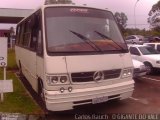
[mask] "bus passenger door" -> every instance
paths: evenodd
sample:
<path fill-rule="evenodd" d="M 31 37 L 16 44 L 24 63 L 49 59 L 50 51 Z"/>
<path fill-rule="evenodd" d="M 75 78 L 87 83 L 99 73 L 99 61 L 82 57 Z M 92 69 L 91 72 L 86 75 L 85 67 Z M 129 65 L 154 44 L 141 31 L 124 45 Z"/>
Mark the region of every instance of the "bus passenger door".
<path fill-rule="evenodd" d="M 37 53 L 36 60 L 36 76 L 37 78 L 36 83 L 37 81 L 36 85 L 37 89 L 36 90 L 38 93 L 38 80 L 41 79 L 41 80 L 45 78 L 43 78 L 44 76 L 43 77 L 44 71 L 44 64 L 43 49 L 43 45 L 42 30 L 42 22 L 41 15 L 42 17 L 40 10 L 37 14 L 36 21 L 38 25 L 36 26 L 38 26 L 37 29 L 38 27 L 37 34 L 37 45 L 36 50 L 37 48 L 37 52 L 36 55 Z"/>
<path fill-rule="evenodd" d="M 41 12 L 38 11 L 33 17 L 34 20 L 32 29 L 32 39 L 30 45 L 31 43 L 31 46 L 35 51 L 34 65 L 32 67 L 34 68 L 33 72 L 34 70 L 34 76 L 35 78 L 32 84 L 32 88 L 33 87 L 35 91 L 38 91 L 38 77 L 43 77 L 43 52 L 42 38 L 41 21 Z"/>
<path fill-rule="evenodd" d="M 42 36 L 42 32 L 43 31 L 39 30 L 38 38 L 37 47 L 37 54 L 36 63 L 37 61 L 36 66 L 36 71 L 37 77 L 41 79 L 41 80 L 45 78 L 43 78 L 44 68 L 44 64 L 43 49 L 43 45 Z M 37 86 L 38 87 L 38 84 L 37 82 Z M 37 90 L 39 89 L 37 88 Z"/>

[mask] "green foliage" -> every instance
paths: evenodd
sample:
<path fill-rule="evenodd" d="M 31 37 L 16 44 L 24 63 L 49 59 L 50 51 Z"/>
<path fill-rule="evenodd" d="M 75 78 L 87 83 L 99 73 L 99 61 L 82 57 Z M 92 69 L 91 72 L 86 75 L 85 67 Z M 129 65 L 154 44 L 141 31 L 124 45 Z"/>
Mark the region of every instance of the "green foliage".
<path fill-rule="evenodd" d="M 148 23 L 150 23 L 151 26 L 153 27 L 152 29 L 153 29 L 154 31 L 157 31 L 160 32 L 160 27 L 159 24 L 156 23 L 159 23 L 160 20 L 159 20 L 159 16 L 157 17 L 154 16 L 153 18 L 152 14 L 154 14 L 156 11 L 160 12 L 158 10 L 160 10 L 160 0 L 157 3 L 153 5 L 148 15 L 149 15 L 149 18 L 148 18 Z M 154 19 L 153 19 L 154 18 Z"/>
<path fill-rule="evenodd" d="M 156 30 L 156 27 L 153 31 L 152 29 L 152 35 L 155 36 L 160 36 L 160 31 L 158 30 Z"/>
<path fill-rule="evenodd" d="M 152 36 L 153 35 L 153 31 L 152 30 L 148 30 L 142 29 L 143 30 L 131 28 L 127 28 L 124 34 L 124 36 L 127 36 L 136 34 L 144 36 Z"/>
<path fill-rule="evenodd" d="M 33 100 L 25 89 L 21 82 L 19 81 L 13 72 L 7 72 L 7 79 L 12 79 L 13 81 L 14 92 L 10 93 L 5 93 L 4 96 L 5 94 L 4 98 L 4 102 L 0 102 L 0 112 L 18 113 L 29 114 L 41 114 L 42 112 L 42 111 L 39 107 Z M 0 78 L 2 78 L 2 74 L 0 76 Z M 1 74 L 2 73 L 2 69 L 0 72 Z"/>
<path fill-rule="evenodd" d="M 151 10 L 150 10 L 149 14 L 150 16 L 151 12 L 153 12 L 159 9 L 160 9 L 160 1 L 157 2 L 157 3 L 153 5 Z"/>
<path fill-rule="evenodd" d="M 16 62 L 15 53 L 14 49 L 8 49 L 8 64 L 7 69 L 12 70 L 16 70 L 17 68 Z"/>
<path fill-rule="evenodd" d="M 4 96 L 4 102 L 0 102 L 0 112 L 15 113 L 32 114 L 41 114 L 44 112 L 41 109 L 35 102 L 30 95 L 26 90 L 22 83 L 20 81 L 17 77 L 15 73 L 14 73 L 17 68 L 15 60 L 15 54 L 13 49 L 9 49 L 8 52 L 8 63 L 7 70 L 9 69 L 9 71 L 7 71 L 7 75 L 7 79 L 12 79 L 13 81 L 13 87 L 14 91 L 10 93 L 5 93 Z M 0 69 L 0 79 L 4 78 L 3 77 L 3 69 Z M 13 70 L 15 71 L 12 71 Z"/>
<path fill-rule="evenodd" d="M 11 35 L 15 34 L 14 28 L 12 26 L 10 29 L 10 33 Z"/>

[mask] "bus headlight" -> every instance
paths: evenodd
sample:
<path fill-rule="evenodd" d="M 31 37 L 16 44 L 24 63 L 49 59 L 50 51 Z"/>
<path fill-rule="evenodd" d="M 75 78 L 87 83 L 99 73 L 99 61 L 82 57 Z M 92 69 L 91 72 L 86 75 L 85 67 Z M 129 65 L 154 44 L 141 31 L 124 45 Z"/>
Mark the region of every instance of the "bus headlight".
<path fill-rule="evenodd" d="M 66 83 L 67 81 L 67 76 L 61 76 L 60 79 L 61 84 L 62 83 Z"/>
<path fill-rule="evenodd" d="M 58 81 L 58 76 L 53 76 L 50 78 L 50 82 L 55 83 L 59 82 Z"/>
<path fill-rule="evenodd" d="M 54 76 L 49 76 L 45 77 L 47 78 L 47 81 L 48 85 L 52 85 L 65 84 L 69 84 L 70 82 L 69 83 L 69 79 L 68 75 L 52 75 Z"/>
<path fill-rule="evenodd" d="M 124 70 L 123 68 L 122 77 L 122 78 L 129 77 L 131 77 L 133 72 L 133 68 L 125 68 Z"/>

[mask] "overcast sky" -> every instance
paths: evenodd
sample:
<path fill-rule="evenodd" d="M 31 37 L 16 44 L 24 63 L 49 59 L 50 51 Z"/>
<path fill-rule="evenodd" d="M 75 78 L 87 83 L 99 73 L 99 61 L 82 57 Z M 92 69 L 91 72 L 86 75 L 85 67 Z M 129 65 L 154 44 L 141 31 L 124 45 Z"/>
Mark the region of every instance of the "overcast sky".
<path fill-rule="evenodd" d="M 87 6 L 92 6 L 100 8 L 107 8 L 113 12 L 113 13 L 118 12 L 123 12 L 127 15 L 128 19 L 128 23 L 127 21 L 128 27 L 134 28 L 135 24 L 134 19 L 134 7 L 137 0 L 71 0 L 78 5 L 81 4 L 87 4 Z M 157 3 L 160 0 L 139 0 L 135 8 L 135 12 L 136 18 L 137 27 L 142 29 L 144 28 L 148 29 L 149 27 L 148 23 L 147 22 L 148 14 L 151 9 L 153 4 Z M 15 8 L 30 9 L 34 9 L 38 7 L 43 4 L 45 0 L 0 0 L 0 8 Z M 0 28 L 3 28 L 4 26 L 5 25 L 0 25 Z"/>

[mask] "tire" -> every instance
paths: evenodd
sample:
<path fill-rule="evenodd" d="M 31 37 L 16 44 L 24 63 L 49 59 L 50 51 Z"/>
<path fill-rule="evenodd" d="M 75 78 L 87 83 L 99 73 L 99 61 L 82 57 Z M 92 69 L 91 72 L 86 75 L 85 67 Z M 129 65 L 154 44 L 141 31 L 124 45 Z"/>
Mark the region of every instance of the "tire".
<path fill-rule="evenodd" d="M 44 101 L 45 97 L 44 96 L 43 85 L 42 80 L 38 80 L 38 94 L 40 98 Z"/>
<path fill-rule="evenodd" d="M 46 106 L 44 93 L 43 88 L 44 88 L 43 83 L 41 79 L 38 79 L 38 96 L 40 100 L 39 102 L 41 107 L 43 108 L 46 113 L 47 111 Z"/>
<path fill-rule="evenodd" d="M 149 63 L 144 63 L 146 67 L 147 71 L 146 75 L 147 73 L 147 75 L 152 74 L 153 70 L 153 68 L 151 64 Z"/>
<path fill-rule="evenodd" d="M 19 60 L 19 75 L 20 77 L 24 77 L 22 70 L 21 62 Z"/>

